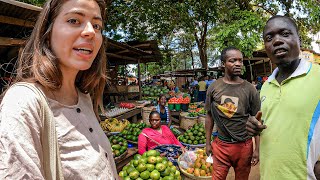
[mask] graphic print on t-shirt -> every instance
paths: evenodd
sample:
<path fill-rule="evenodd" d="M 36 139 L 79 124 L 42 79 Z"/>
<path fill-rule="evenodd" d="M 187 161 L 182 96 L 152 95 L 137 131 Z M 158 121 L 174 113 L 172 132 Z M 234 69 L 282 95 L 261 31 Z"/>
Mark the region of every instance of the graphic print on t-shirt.
<path fill-rule="evenodd" d="M 239 99 L 238 97 L 234 97 L 230 96 L 222 95 L 220 104 L 217 108 L 229 118 L 230 118 L 236 113 L 238 106 Z"/>

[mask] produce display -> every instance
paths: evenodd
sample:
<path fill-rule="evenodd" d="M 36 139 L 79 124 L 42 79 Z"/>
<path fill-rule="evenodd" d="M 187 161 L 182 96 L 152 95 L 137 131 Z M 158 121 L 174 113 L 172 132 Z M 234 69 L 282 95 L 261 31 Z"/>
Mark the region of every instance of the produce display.
<path fill-rule="evenodd" d="M 109 137 L 109 140 L 111 144 L 113 155 L 115 158 L 120 156 L 121 155 L 126 152 L 128 145 L 127 140 L 122 137 L 116 135 Z"/>
<path fill-rule="evenodd" d="M 177 137 L 181 135 L 181 132 L 177 129 L 173 127 L 171 129 L 170 127 L 171 132 Z"/>
<path fill-rule="evenodd" d="M 131 103 L 123 102 L 121 102 L 119 106 L 121 107 L 119 108 L 124 108 L 131 109 L 135 107 L 135 104 Z"/>
<path fill-rule="evenodd" d="M 189 104 L 190 102 L 190 98 L 187 94 L 185 97 L 181 96 L 177 98 L 178 97 L 173 97 L 169 99 L 168 104 Z"/>
<path fill-rule="evenodd" d="M 191 153 L 188 155 L 189 157 L 187 158 L 183 158 L 187 156 L 185 154 L 183 154 L 179 159 L 179 166 L 182 172 L 189 175 L 197 177 L 211 177 L 212 171 L 212 164 L 207 162 L 206 161 L 207 157 L 205 152 L 203 149 L 199 149 L 193 154 L 195 154 L 194 158 Z M 190 155 L 191 156 L 193 157 L 190 158 Z M 192 159 L 191 161 L 189 160 Z M 207 178 L 210 179 L 212 178 Z"/>
<path fill-rule="evenodd" d="M 199 113 L 197 112 L 192 112 L 194 111 L 190 112 L 189 112 L 187 116 L 188 117 L 198 117 L 199 115 Z"/>
<path fill-rule="evenodd" d="M 130 123 L 132 124 L 128 124 L 125 128 L 120 134 L 126 139 L 130 141 L 137 142 L 139 134 L 141 133 L 142 129 L 145 129 L 143 128 L 147 127 L 146 123 Z"/>
<path fill-rule="evenodd" d="M 105 117 L 113 117 L 118 116 L 130 110 L 127 108 L 116 107 L 110 110 L 106 111 L 105 115 L 107 116 Z"/>
<path fill-rule="evenodd" d="M 194 110 L 198 108 L 198 105 L 195 103 L 191 103 L 189 106 L 189 110 Z"/>
<path fill-rule="evenodd" d="M 132 160 L 125 166 L 123 168 L 119 173 L 119 175 L 123 180 L 138 179 L 138 180 L 145 179 L 160 180 L 158 179 L 167 180 L 181 180 L 181 178 L 180 171 L 174 166 L 172 162 L 168 161 L 166 157 L 161 157 L 159 152 L 155 150 L 150 150 L 146 152 L 142 155 L 142 156 L 138 154 L 135 155 L 133 160 Z"/>
<path fill-rule="evenodd" d="M 105 131 L 115 132 L 119 132 L 123 130 L 129 123 L 130 125 L 130 122 L 129 121 L 125 119 L 121 120 L 119 120 L 115 118 L 108 118 L 110 119 L 105 119 L 105 120 L 100 122 L 100 124 L 101 128 Z"/>
<path fill-rule="evenodd" d="M 206 115 L 207 111 L 203 108 L 198 108 L 198 111 L 199 115 Z"/>
<path fill-rule="evenodd" d="M 196 123 L 182 135 L 178 137 L 178 140 L 183 143 L 186 144 L 192 145 L 205 144 L 206 140 L 205 135 L 205 130 L 204 125 L 200 123 L 201 124 Z"/>
<path fill-rule="evenodd" d="M 198 108 L 197 106 L 193 105 L 189 105 L 189 111 L 188 109 L 189 114 L 186 116 L 191 117 L 196 117 L 200 115 L 206 115 L 207 111 L 203 108 L 205 107 Z"/>
<path fill-rule="evenodd" d="M 158 97 L 161 94 L 167 94 L 169 91 L 170 90 L 166 88 L 168 87 L 156 86 L 145 86 L 143 87 L 142 88 L 142 92 L 144 96 L 154 97 Z"/>

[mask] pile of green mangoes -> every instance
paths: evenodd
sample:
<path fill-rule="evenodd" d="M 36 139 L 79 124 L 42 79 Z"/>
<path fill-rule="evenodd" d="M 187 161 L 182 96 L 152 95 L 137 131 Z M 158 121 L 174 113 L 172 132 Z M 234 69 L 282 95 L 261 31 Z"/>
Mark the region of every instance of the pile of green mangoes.
<path fill-rule="evenodd" d="M 115 157 L 117 157 L 123 154 L 127 149 L 128 145 L 127 140 L 122 137 L 121 137 L 117 135 L 114 135 L 110 137 L 109 140 L 111 144 L 113 155 Z"/>
<path fill-rule="evenodd" d="M 201 144 L 205 144 L 206 140 L 205 135 L 205 129 L 203 124 L 201 123 L 196 123 L 182 135 L 178 137 L 178 140 L 186 144 L 196 145 Z"/>
<path fill-rule="evenodd" d="M 139 180 L 147 179 L 158 180 L 160 179 L 165 180 L 181 180 L 181 178 L 180 171 L 169 161 L 165 157 L 161 157 L 159 152 L 155 150 L 150 150 L 146 152 L 142 155 L 142 156 L 138 154 L 135 155 L 133 160 L 130 161 L 127 165 L 123 167 L 122 171 L 119 172 L 119 176 L 124 180 L 128 180 L 132 179 Z"/>
<path fill-rule="evenodd" d="M 138 137 L 142 130 L 143 129 L 147 127 L 147 124 L 145 123 L 130 123 L 132 124 L 128 124 L 123 131 L 120 132 L 121 136 L 130 141 L 136 142 L 138 141 Z"/>

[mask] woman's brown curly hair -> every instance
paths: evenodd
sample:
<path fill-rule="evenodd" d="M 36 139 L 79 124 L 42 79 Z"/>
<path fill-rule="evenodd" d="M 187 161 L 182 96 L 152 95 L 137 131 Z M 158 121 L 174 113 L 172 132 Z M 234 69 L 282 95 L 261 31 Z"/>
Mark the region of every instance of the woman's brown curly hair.
<path fill-rule="evenodd" d="M 39 16 L 32 33 L 18 60 L 16 82 L 26 81 L 27 82 L 36 82 L 51 90 L 56 90 L 60 88 L 62 84 L 62 74 L 56 57 L 50 47 L 50 36 L 54 22 L 59 13 L 62 6 L 66 0 L 50 0 L 45 3 L 42 11 Z M 106 57 L 104 41 L 105 43 L 105 38 L 103 35 L 103 42 L 99 51 L 90 68 L 79 72 L 76 79 L 76 85 L 82 93 L 90 93 L 93 103 L 94 110 L 98 118 L 98 109 L 99 107 L 103 109 L 102 100 L 102 96 L 106 81 Z M 99 6 L 103 20 L 105 20 L 106 6 L 104 0 L 95 0 Z"/>

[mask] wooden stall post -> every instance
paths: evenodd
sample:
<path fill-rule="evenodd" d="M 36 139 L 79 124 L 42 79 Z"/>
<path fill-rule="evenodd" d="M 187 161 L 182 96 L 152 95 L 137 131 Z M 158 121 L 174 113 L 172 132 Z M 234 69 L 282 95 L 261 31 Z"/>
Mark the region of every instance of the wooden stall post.
<path fill-rule="evenodd" d="M 251 62 L 249 59 L 249 63 L 250 73 L 250 78 L 252 82 L 253 80 L 253 75 Z"/>
<path fill-rule="evenodd" d="M 141 75 L 140 62 L 140 58 L 138 58 L 138 78 L 139 92 L 139 100 L 143 99 L 142 98 L 141 85 Z"/>

